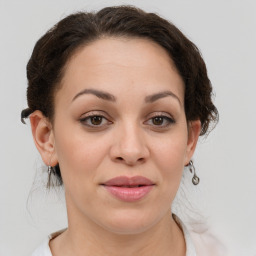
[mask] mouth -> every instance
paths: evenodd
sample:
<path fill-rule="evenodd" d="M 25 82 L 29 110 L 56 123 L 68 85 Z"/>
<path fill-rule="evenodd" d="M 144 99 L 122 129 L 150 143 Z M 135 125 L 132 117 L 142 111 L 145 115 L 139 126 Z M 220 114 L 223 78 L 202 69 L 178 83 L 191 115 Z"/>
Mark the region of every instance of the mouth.
<path fill-rule="evenodd" d="M 145 186 L 147 185 L 143 185 L 139 184 L 141 185 L 120 185 L 122 186 L 117 185 L 113 185 L 113 186 L 118 187 L 131 188 L 133 188 Z"/>
<path fill-rule="evenodd" d="M 107 181 L 101 185 L 109 186 L 126 187 L 135 187 L 144 186 L 155 185 L 151 180 L 145 177 L 141 176 L 135 176 L 131 177 L 123 176 L 120 176 L 116 177 Z"/>
<path fill-rule="evenodd" d="M 119 176 L 107 181 L 106 182 L 101 184 L 111 195 L 118 199 L 122 201 L 128 202 L 132 202 L 140 200 L 146 196 L 152 189 L 155 185 L 151 180 L 145 177 L 141 176 L 128 177 L 124 176 Z"/>

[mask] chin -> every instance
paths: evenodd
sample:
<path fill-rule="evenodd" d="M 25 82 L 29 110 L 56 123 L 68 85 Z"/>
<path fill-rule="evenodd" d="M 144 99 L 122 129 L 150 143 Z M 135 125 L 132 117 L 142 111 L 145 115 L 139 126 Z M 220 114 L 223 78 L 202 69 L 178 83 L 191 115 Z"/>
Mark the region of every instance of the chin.
<path fill-rule="evenodd" d="M 133 235 L 145 232 L 154 226 L 161 218 L 160 216 L 150 216 L 150 214 L 146 214 L 138 210 L 134 211 L 125 210 L 125 211 L 113 214 L 110 219 L 105 220 L 105 221 L 102 226 L 108 231 L 112 233 L 123 235 Z"/>

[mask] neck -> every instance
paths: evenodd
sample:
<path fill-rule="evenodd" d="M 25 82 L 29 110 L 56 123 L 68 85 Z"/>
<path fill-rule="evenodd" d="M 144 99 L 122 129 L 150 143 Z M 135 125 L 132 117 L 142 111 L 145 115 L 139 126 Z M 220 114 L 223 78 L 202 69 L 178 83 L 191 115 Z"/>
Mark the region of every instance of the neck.
<path fill-rule="evenodd" d="M 84 216 L 73 218 L 73 213 L 68 211 L 69 220 L 68 229 L 49 243 L 52 251 L 53 256 L 60 256 L 58 255 L 66 256 L 73 255 L 82 256 L 93 255 L 102 256 L 108 255 L 115 256 L 119 255 L 128 256 L 133 256 L 137 255 L 141 256 L 148 255 L 156 256 L 160 255 L 165 256 L 169 256 L 173 255 L 178 256 L 185 256 L 185 243 L 183 234 L 177 223 L 172 219 L 171 210 L 160 221 L 145 231 L 135 234 L 118 234 L 105 229 L 93 222 L 88 221 Z"/>

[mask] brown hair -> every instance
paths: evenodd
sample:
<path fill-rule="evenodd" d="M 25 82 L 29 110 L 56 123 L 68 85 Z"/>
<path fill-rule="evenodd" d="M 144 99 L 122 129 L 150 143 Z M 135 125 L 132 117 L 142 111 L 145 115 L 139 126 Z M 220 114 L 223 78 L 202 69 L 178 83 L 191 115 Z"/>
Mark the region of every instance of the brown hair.
<path fill-rule="evenodd" d="M 173 61 L 185 84 L 185 112 L 187 121 L 200 120 L 202 126 L 200 136 L 205 134 L 218 122 L 218 112 L 212 101 L 212 86 L 207 74 L 206 66 L 197 47 L 187 38 L 183 35 L 181 31 L 170 22 L 160 17 L 154 13 L 147 13 L 140 9 L 130 6 L 118 6 L 114 7 L 107 7 L 97 12 L 93 13 L 81 12 L 70 15 L 60 21 L 43 36 L 38 41 L 35 46 L 31 57 L 27 65 L 27 75 L 28 81 L 27 96 L 28 108 L 21 112 L 22 123 L 34 110 L 40 110 L 50 121 L 54 121 L 54 96 L 59 87 L 60 82 L 63 76 L 65 65 L 74 52 L 81 47 L 103 37 L 132 37 L 148 39 L 163 47 L 167 52 Z M 57 176 L 61 177 L 59 167 L 56 168 Z"/>

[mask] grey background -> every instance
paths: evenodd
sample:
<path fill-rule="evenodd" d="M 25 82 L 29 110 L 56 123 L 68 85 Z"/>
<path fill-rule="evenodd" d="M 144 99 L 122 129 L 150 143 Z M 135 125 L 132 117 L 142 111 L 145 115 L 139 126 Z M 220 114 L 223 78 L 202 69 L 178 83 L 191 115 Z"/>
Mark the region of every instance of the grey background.
<path fill-rule="evenodd" d="M 47 192 L 42 188 L 45 176 L 41 177 L 41 167 L 42 163 L 33 143 L 29 125 L 22 125 L 20 121 L 20 111 L 26 107 L 26 64 L 36 41 L 54 24 L 59 20 L 74 11 L 81 10 L 95 10 L 108 5 L 133 4 L 146 10 L 156 12 L 172 21 L 199 47 L 207 64 L 208 70 L 216 96 L 215 102 L 220 112 L 220 121 L 217 127 L 206 139 L 200 141 L 195 157 L 197 172 L 201 179 L 200 187 L 191 200 L 199 205 L 216 235 L 229 248 L 229 255 L 256 255 L 256 173 L 255 156 L 256 132 L 255 88 L 256 2 L 252 0 L 236 1 L 175 0 L 171 1 L 164 0 L 152 1 L 91 1 L 51 0 L 37 1 L 30 0 L 16 1 L 0 0 L 0 110 L 1 114 L 0 137 L 0 256 L 28 255 L 50 233 L 66 226 L 65 204 L 62 191 Z"/>

